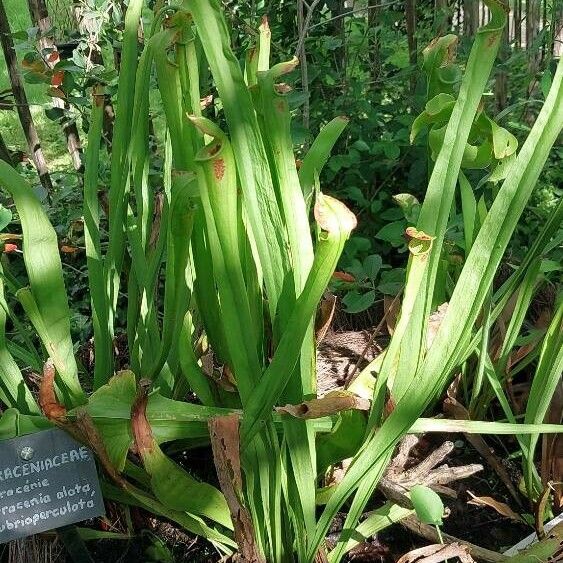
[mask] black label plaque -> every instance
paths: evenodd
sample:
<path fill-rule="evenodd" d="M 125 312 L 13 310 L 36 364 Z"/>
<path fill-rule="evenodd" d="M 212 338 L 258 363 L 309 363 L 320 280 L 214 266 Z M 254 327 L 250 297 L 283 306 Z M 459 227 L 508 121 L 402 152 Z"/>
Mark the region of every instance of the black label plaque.
<path fill-rule="evenodd" d="M 56 428 L 0 442 L 0 544 L 9 541 L 103 515 L 105 511 L 93 455 L 89 449 L 76 441 L 63 431 Z"/>

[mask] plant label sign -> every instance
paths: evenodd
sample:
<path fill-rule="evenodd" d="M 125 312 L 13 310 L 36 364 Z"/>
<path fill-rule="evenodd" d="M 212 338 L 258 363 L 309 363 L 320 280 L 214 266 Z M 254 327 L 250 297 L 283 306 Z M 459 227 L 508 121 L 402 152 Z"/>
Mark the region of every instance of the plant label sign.
<path fill-rule="evenodd" d="M 56 428 L 0 442 L 0 544 L 17 539 L 103 515 L 105 511 L 93 454 L 89 449 L 73 439 L 62 430 Z"/>

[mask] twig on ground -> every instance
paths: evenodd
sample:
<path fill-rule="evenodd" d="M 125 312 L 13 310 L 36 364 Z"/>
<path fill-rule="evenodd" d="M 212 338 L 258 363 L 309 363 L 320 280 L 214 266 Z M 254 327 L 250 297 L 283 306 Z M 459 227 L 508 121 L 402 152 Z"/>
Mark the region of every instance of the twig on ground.
<path fill-rule="evenodd" d="M 425 485 L 451 496 L 456 493 L 448 488 L 443 486 L 455 481 L 466 478 L 482 470 L 483 466 L 479 464 L 473 464 L 457 467 L 450 467 L 446 464 L 438 466 L 454 450 L 454 444 L 450 442 L 445 442 L 437 449 L 432 452 L 423 460 L 412 468 L 405 470 L 405 466 L 409 458 L 410 452 L 418 444 L 418 438 L 413 435 L 407 435 L 400 444 L 398 452 L 379 484 L 380 491 L 390 500 L 404 507 L 412 508 L 412 505 L 406 494 L 414 485 Z"/>
<path fill-rule="evenodd" d="M 447 534 L 442 533 L 443 540 L 446 544 L 453 543 L 457 543 L 467 548 L 470 555 L 474 558 L 490 563 L 500 563 L 508 560 L 508 557 L 496 552 L 489 550 Z M 412 532 L 432 542 L 437 543 L 439 542 L 438 534 L 435 528 L 429 525 L 421 523 L 416 517 L 410 516 L 400 521 L 400 524 Z"/>

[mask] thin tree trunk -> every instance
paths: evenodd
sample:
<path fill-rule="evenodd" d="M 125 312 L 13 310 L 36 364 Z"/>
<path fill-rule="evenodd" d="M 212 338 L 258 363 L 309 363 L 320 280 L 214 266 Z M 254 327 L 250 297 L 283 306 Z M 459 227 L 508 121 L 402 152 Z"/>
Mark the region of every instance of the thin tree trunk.
<path fill-rule="evenodd" d="M 308 130 L 310 118 L 310 107 L 309 92 L 308 73 L 305 42 L 304 36 L 302 42 L 301 40 L 299 51 L 297 55 L 300 61 L 301 81 L 302 90 L 304 93 L 304 101 L 302 113 L 303 125 Z M 300 39 L 305 32 L 305 8 L 303 0 L 298 0 L 297 6 L 298 31 Z"/>
<path fill-rule="evenodd" d="M 346 13 L 345 0 L 334 0 L 326 4 L 330 6 L 330 12 L 332 20 L 327 24 L 327 33 L 333 37 L 341 39 L 341 45 L 334 50 L 334 61 L 340 74 L 343 78 L 343 82 L 346 83 L 346 67 L 347 63 L 346 42 L 346 31 L 345 27 Z M 347 87 L 345 83 L 343 87 Z"/>
<path fill-rule="evenodd" d="M 304 0 L 298 0 L 297 4 L 298 14 L 298 22 L 299 38 L 296 50 L 296 55 L 300 60 L 302 88 L 304 96 L 304 101 L 302 114 L 303 116 L 303 124 L 306 129 L 309 129 L 310 119 L 309 81 L 308 74 L 308 69 L 306 53 L 306 38 L 308 34 L 311 21 L 314 11 L 320 0 L 314 0 L 306 5 L 306 11 Z"/>
<path fill-rule="evenodd" d="M 380 32 L 377 28 L 379 21 L 379 17 L 380 7 L 376 5 L 368 9 L 369 42 L 369 47 L 371 76 L 374 87 L 379 78 L 381 64 L 380 55 Z"/>
<path fill-rule="evenodd" d="M 416 0 L 406 0 L 405 4 L 407 36 L 409 56 L 409 61 L 412 66 L 416 66 L 417 60 L 417 51 L 416 28 Z M 414 93 L 416 82 L 416 73 L 411 73 L 410 86 L 411 93 Z"/>
<path fill-rule="evenodd" d="M 560 57 L 563 53 L 563 2 L 559 2 L 552 6 L 551 13 L 551 22 L 550 45 L 550 53 L 555 57 Z"/>
<path fill-rule="evenodd" d="M 11 165 L 13 165 L 13 163 L 11 155 L 9 150 L 0 132 L 0 160 L 2 160 L 6 162 Z"/>
<path fill-rule="evenodd" d="M 3 1 L 4 0 L 0 0 L 0 41 L 5 58 L 12 89 L 20 121 L 26 138 L 30 153 L 37 169 L 41 183 L 46 190 L 50 193 L 52 190 L 52 184 L 47 165 L 34 124 L 21 78 L 18 67 L 18 63 L 11 34 L 9 23 Z"/>
<path fill-rule="evenodd" d="M 541 12 L 541 0 L 527 0 L 526 5 L 526 47 L 531 58 L 537 58 L 537 54 L 531 54 L 531 48 L 536 37 L 539 31 L 540 18 Z"/>
<path fill-rule="evenodd" d="M 542 16 L 541 29 L 544 29 L 548 24 L 547 0 L 543 0 Z M 542 43 L 541 55 L 541 59 L 542 63 L 545 61 L 547 53 L 550 46 L 550 43 L 548 47 L 549 41 L 544 39 Z"/>
<path fill-rule="evenodd" d="M 445 34 L 448 28 L 449 21 L 448 6 L 448 0 L 435 0 L 435 4 L 434 25 L 435 34 L 440 36 Z"/>
<path fill-rule="evenodd" d="M 526 5 L 526 46 L 528 57 L 528 67 L 531 81 L 528 90 L 528 94 L 531 95 L 536 85 L 536 75 L 539 67 L 540 57 L 540 50 L 536 48 L 534 51 L 533 44 L 539 32 L 539 23 L 541 12 L 541 5 L 540 0 L 527 0 Z"/>
<path fill-rule="evenodd" d="M 514 36 L 515 44 L 517 48 L 522 48 L 522 35 L 521 31 L 522 23 L 522 7 L 521 0 L 515 0 L 514 11 Z"/>
<path fill-rule="evenodd" d="M 496 74 L 494 92 L 497 111 L 501 111 L 507 107 L 508 93 L 508 75 L 504 65 L 508 59 L 510 54 L 509 39 L 509 32 L 508 27 L 505 27 L 503 33 L 498 57 L 501 64 Z"/>
<path fill-rule="evenodd" d="M 479 24 L 479 0 L 463 0 L 463 31 L 464 35 L 470 37 L 474 36 L 478 28 Z"/>
<path fill-rule="evenodd" d="M 54 42 L 47 34 L 51 27 L 51 24 L 45 0 L 28 0 L 28 7 L 32 21 L 38 28 L 40 32 L 39 46 L 42 53 L 47 50 L 49 56 L 43 57 L 45 62 L 52 70 L 59 60 L 58 56 L 53 58 L 52 54 L 57 52 Z M 83 167 L 81 155 L 82 151 L 79 133 L 75 122 L 68 119 L 64 114 L 61 120 L 62 127 L 67 141 L 67 148 L 75 170 L 82 171 Z M 68 106 L 61 98 L 53 97 L 53 106 L 60 109 L 64 112 L 68 110 Z"/>

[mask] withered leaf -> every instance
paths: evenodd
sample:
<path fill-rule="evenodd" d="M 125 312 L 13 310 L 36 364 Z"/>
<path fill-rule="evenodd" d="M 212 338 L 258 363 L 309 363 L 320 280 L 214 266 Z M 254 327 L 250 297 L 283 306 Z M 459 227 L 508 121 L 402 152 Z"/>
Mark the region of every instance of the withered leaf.
<path fill-rule="evenodd" d="M 474 559 L 469 555 L 467 547 L 457 543 L 445 544 L 435 544 L 416 549 L 411 551 L 400 558 L 397 563 L 439 563 L 457 557 L 461 563 L 474 563 Z"/>
<path fill-rule="evenodd" d="M 234 533 L 239 549 L 241 560 L 247 563 L 266 563 L 255 541 L 254 529 L 249 510 L 244 504 L 242 490 L 242 479 L 240 455 L 239 417 L 236 413 L 230 415 L 211 418 L 208 424 L 214 461 L 216 467 L 219 483 L 228 505 L 234 527 Z"/>
<path fill-rule="evenodd" d="M 59 420 L 65 417 L 67 412 L 65 407 L 60 404 L 56 396 L 54 387 L 55 373 L 55 367 L 50 357 L 45 363 L 43 369 L 43 375 L 40 386 L 39 393 L 39 403 L 42 410 L 46 417 L 50 420 Z"/>
<path fill-rule="evenodd" d="M 297 418 L 309 419 L 313 419 L 331 415 L 347 410 L 369 410 L 370 406 L 370 401 L 360 397 L 348 391 L 335 390 L 322 397 L 294 405 L 289 404 L 276 408 L 277 413 L 288 414 Z"/>
<path fill-rule="evenodd" d="M 474 495 L 470 490 L 468 493 L 472 498 L 472 500 L 468 501 L 468 504 L 479 506 L 485 506 L 489 507 L 493 509 L 500 514 L 508 518 L 517 522 L 521 522 L 523 521 L 519 514 L 514 511 L 505 503 L 498 501 L 493 498 L 489 496 L 484 496 L 478 497 Z"/>

